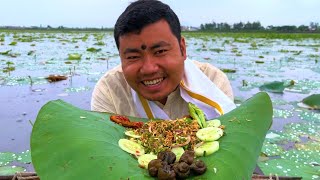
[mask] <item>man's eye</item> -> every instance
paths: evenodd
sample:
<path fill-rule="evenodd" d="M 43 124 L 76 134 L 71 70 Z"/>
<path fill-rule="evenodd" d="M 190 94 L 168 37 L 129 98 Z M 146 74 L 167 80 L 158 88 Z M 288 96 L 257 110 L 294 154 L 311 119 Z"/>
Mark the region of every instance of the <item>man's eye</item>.
<path fill-rule="evenodd" d="M 156 54 L 161 54 L 167 51 L 166 49 L 163 49 L 156 51 L 155 55 Z"/>
<path fill-rule="evenodd" d="M 127 59 L 138 59 L 140 57 L 138 56 L 128 56 Z"/>

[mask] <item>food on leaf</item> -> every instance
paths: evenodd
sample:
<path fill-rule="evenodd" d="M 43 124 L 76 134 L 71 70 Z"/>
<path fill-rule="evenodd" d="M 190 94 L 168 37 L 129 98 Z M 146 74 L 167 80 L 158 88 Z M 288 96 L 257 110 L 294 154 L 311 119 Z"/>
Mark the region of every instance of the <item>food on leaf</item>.
<path fill-rule="evenodd" d="M 162 165 L 162 161 L 159 159 L 154 159 L 150 161 L 147 167 L 148 167 L 148 171 L 150 176 L 155 177 L 158 175 L 158 170 Z"/>
<path fill-rule="evenodd" d="M 219 139 L 223 134 L 223 130 L 221 128 L 215 127 L 209 127 L 201 129 L 196 133 L 196 135 L 200 140 L 205 141 L 214 141 Z"/>
<path fill-rule="evenodd" d="M 171 157 L 176 155 L 170 151 L 163 151 L 158 154 L 157 159 L 154 159 L 150 161 L 148 165 L 148 169 L 149 175 L 153 177 L 157 177 L 159 179 L 185 179 L 189 177 L 193 172 L 195 176 L 196 175 L 200 175 L 203 174 L 206 170 L 206 166 L 203 161 L 196 161 L 194 160 L 195 156 L 194 157 L 195 152 L 193 151 L 186 151 L 183 153 L 179 162 L 174 162 L 174 159 L 176 159 L 176 157 Z"/>
<path fill-rule="evenodd" d="M 125 135 L 126 135 L 133 138 L 138 138 L 142 137 L 134 132 L 136 131 L 134 131 L 128 130 L 130 131 L 125 131 Z"/>
<path fill-rule="evenodd" d="M 188 150 L 184 152 L 181 157 L 179 161 L 180 162 L 184 162 L 190 165 L 192 164 L 195 156 L 195 152 L 190 150 Z"/>
<path fill-rule="evenodd" d="M 178 162 L 180 163 L 175 163 L 173 166 L 173 168 L 177 178 L 182 179 L 183 179 L 187 178 L 190 174 L 190 167 L 187 163 L 183 162 Z"/>
<path fill-rule="evenodd" d="M 205 164 L 202 160 L 196 160 L 191 166 L 191 168 L 193 171 L 194 172 L 199 175 L 200 175 L 206 172 L 207 168 Z"/>
<path fill-rule="evenodd" d="M 148 165 L 151 160 L 157 159 L 157 156 L 153 154 L 144 154 L 140 156 L 139 155 L 138 160 L 139 166 L 143 168 L 148 169 Z"/>
<path fill-rule="evenodd" d="M 193 149 L 196 144 L 201 141 L 196 137 L 196 132 L 198 131 L 199 127 L 198 123 L 195 120 L 191 121 L 187 121 L 184 119 L 178 119 L 176 120 L 151 120 L 144 124 L 142 127 L 135 130 L 135 133 L 141 136 L 139 140 L 142 146 L 144 146 L 147 153 L 152 152 L 156 154 L 160 152 L 176 147 L 185 147 L 189 149 Z"/>
<path fill-rule="evenodd" d="M 174 147 L 176 148 L 172 148 L 171 150 L 176 156 L 176 161 L 179 161 L 183 153 L 185 152 L 183 148 L 181 147 Z"/>
<path fill-rule="evenodd" d="M 139 167 L 137 160 L 133 158 L 130 154 L 125 152 L 117 145 L 120 138 L 124 137 L 125 128 L 115 124 L 108 119 L 111 114 L 107 113 L 90 112 L 83 110 L 61 100 L 55 101 L 51 101 L 41 108 L 34 124 L 31 136 L 31 151 L 33 165 L 40 179 L 57 179 L 57 173 L 64 175 L 60 179 L 126 179 L 129 177 L 134 177 L 134 179 L 151 179 L 147 172 Z M 207 164 L 207 171 L 197 179 L 213 179 L 217 180 L 232 179 L 236 177 L 243 177 L 243 179 L 250 179 L 255 166 L 266 134 L 272 121 L 272 103 L 267 93 L 259 93 L 243 103 L 235 109 L 219 118 L 226 127 L 227 136 L 223 136 L 220 141 L 221 145 L 219 152 L 205 157 L 200 158 Z M 236 116 L 242 123 L 236 123 L 229 120 Z M 134 120 L 148 122 L 151 120 L 140 118 Z M 84 115 L 87 117 L 85 120 L 78 118 Z M 89 170 L 87 171 L 79 171 L 79 168 Z M 53 154 L 56 156 L 48 156 L 48 154 Z M 242 148 L 244 147 L 256 147 L 254 148 Z M 246 119 L 252 120 L 249 123 Z M 51 136 L 44 136 L 46 134 Z"/>
<path fill-rule="evenodd" d="M 112 115 L 111 117 L 110 115 L 110 120 L 125 127 L 131 128 L 134 129 L 141 128 L 143 126 L 143 122 L 131 122 L 127 117 L 119 115 Z"/>
<path fill-rule="evenodd" d="M 157 156 L 157 159 L 161 159 L 160 160 L 167 163 L 168 164 L 173 164 L 175 162 L 176 158 L 175 154 L 173 152 L 169 151 L 161 151 L 163 152 L 159 152 Z"/>
<path fill-rule="evenodd" d="M 195 148 L 195 150 L 194 150 L 197 157 L 202 156 L 206 156 L 211 154 L 217 151 L 218 149 L 219 151 L 219 142 L 217 141 L 214 141 L 210 142 L 206 142 L 201 145 L 200 146 Z"/>
<path fill-rule="evenodd" d="M 123 150 L 131 154 L 139 156 L 144 154 L 145 152 L 144 148 L 139 144 L 135 142 L 131 141 L 127 139 L 120 139 L 118 142 L 118 144 L 122 150 Z"/>
<path fill-rule="evenodd" d="M 198 123 L 201 128 L 203 128 L 207 127 L 204 113 L 203 112 L 203 111 L 194 104 L 190 103 L 188 103 L 189 113 L 190 115 L 193 119 L 197 120 Z"/>
<path fill-rule="evenodd" d="M 177 179 L 175 177 L 176 175 L 173 169 L 171 169 L 170 165 L 168 165 L 164 163 L 163 166 L 158 169 L 158 179 L 161 180 L 173 180 Z"/>
<path fill-rule="evenodd" d="M 216 119 L 208 121 L 207 122 L 207 127 L 217 127 L 221 126 L 221 124 L 220 120 Z"/>

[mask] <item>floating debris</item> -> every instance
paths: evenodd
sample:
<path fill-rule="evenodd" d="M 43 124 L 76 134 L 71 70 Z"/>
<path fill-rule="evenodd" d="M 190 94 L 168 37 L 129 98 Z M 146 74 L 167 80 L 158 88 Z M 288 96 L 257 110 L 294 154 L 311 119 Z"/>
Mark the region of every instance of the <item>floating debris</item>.
<path fill-rule="evenodd" d="M 55 82 L 65 80 L 67 79 L 67 76 L 61 75 L 50 75 L 47 77 L 45 78 L 50 82 Z"/>

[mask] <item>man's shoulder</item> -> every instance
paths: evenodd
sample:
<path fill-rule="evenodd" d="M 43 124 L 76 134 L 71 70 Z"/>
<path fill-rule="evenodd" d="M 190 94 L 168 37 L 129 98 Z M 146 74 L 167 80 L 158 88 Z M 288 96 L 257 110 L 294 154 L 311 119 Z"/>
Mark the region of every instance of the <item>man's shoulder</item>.
<path fill-rule="evenodd" d="M 98 85 L 106 85 L 110 87 L 117 87 L 121 86 L 123 88 L 127 88 L 128 85 L 125 79 L 122 69 L 121 65 L 119 65 L 106 72 L 99 80 L 97 84 Z"/>
<path fill-rule="evenodd" d="M 209 75 L 222 74 L 220 73 L 224 74 L 223 73 L 220 69 L 209 63 L 196 61 L 197 60 L 192 60 L 192 61 L 202 72 L 208 76 Z"/>
<path fill-rule="evenodd" d="M 121 65 L 119 65 L 106 72 L 103 76 L 105 78 L 116 78 L 118 76 L 123 76 L 123 73 Z"/>

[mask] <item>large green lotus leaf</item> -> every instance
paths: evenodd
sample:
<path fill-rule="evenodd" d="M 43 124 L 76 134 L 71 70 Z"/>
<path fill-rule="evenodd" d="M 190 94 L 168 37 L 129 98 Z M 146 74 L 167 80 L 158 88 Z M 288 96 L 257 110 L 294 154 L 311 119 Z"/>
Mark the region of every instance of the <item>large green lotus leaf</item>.
<path fill-rule="evenodd" d="M 52 101 L 43 106 L 38 115 L 32 131 L 31 140 L 31 154 L 34 167 L 40 178 L 48 180 L 53 179 L 136 179 L 151 179 L 146 170 L 139 167 L 136 159 L 118 147 L 118 140 L 124 137 L 124 128 L 114 123 L 109 120 L 110 114 L 85 111 L 77 108 L 60 100 L 56 101 Z M 234 110 L 224 115 L 219 118 L 226 127 L 225 131 L 226 135 L 221 138 L 219 151 L 209 156 L 200 158 L 207 164 L 208 170 L 204 175 L 193 178 L 222 180 L 229 179 L 251 179 L 251 175 L 255 167 L 266 133 L 272 122 L 272 105 L 268 95 L 262 92 L 256 95 L 245 102 Z M 134 120 L 147 121 L 147 119 L 131 118 Z"/>
<path fill-rule="evenodd" d="M 314 109 L 320 109 L 320 94 L 315 94 L 311 95 L 303 99 L 302 102 L 307 105 Z"/>

